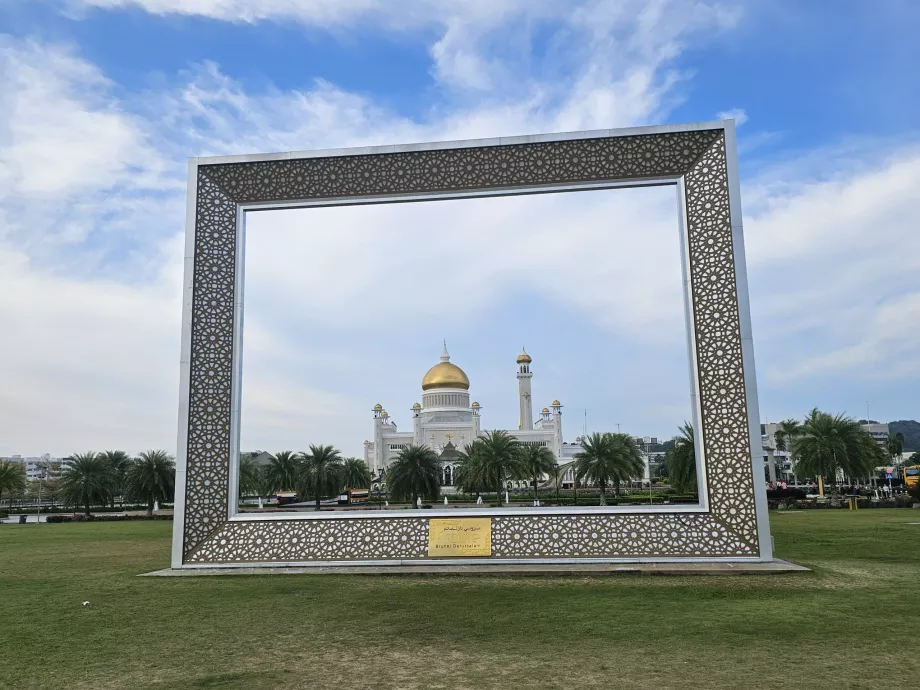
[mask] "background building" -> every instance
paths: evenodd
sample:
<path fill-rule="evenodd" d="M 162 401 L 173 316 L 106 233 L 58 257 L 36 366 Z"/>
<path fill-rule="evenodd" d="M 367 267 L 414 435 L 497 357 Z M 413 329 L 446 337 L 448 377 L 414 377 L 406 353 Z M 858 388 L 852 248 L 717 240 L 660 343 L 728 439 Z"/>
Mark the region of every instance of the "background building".
<path fill-rule="evenodd" d="M 27 482 L 40 479 L 51 479 L 59 477 L 62 469 L 70 462 L 70 458 L 52 457 L 48 454 L 40 456 L 30 456 L 26 457 L 19 455 L 0 457 L 0 460 L 6 460 L 14 464 L 18 464 L 24 468 Z"/>
<path fill-rule="evenodd" d="M 776 432 L 780 427 L 779 423 L 762 423 L 761 428 L 762 443 L 765 477 L 767 482 L 777 484 L 785 481 L 789 485 L 794 485 L 802 482 L 806 479 L 795 476 L 791 455 L 791 441 L 787 439 L 785 451 L 777 449 Z M 871 435 L 887 454 L 887 445 L 889 434 L 889 425 L 885 423 L 879 423 L 871 420 L 867 423 L 860 423 L 861 428 Z"/>
<path fill-rule="evenodd" d="M 889 436 L 889 425 L 886 423 L 879 423 L 871 420 L 867 423 L 864 423 L 860 425 L 862 429 L 869 433 L 877 443 L 887 450 L 887 444 Z"/>

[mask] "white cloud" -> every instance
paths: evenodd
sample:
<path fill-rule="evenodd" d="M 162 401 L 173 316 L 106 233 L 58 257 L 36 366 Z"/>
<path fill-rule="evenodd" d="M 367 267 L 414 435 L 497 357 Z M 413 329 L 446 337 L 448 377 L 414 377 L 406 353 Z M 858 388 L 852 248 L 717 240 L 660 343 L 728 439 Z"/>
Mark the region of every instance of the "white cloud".
<path fill-rule="evenodd" d="M 0 108 L 4 113 L 4 125 L 0 139 L 0 193 L 7 197 L 41 197 L 57 199 L 62 195 L 72 196 L 129 182 L 134 188 L 155 187 L 163 185 L 161 156 L 150 146 L 144 131 L 145 123 L 117 108 L 110 98 L 111 83 L 94 66 L 65 50 L 48 50 L 33 42 L 17 44 L 0 36 L 2 90 L 0 94 Z"/>
<path fill-rule="evenodd" d="M 745 110 L 740 108 L 736 108 L 725 111 L 718 112 L 716 118 L 722 120 L 733 119 L 738 128 L 748 121 L 748 116 Z"/>
<path fill-rule="evenodd" d="M 247 221 L 247 283 L 258 290 L 247 297 L 247 306 L 257 299 L 256 311 L 292 315 L 307 295 L 322 294 L 322 300 L 310 300 L 309 321 L 330 325 L 341 323 L 342 314 L 370 329 L 403 318 L 441 313 L 446 306 L 439 300 L 400 299 L 424 289 L 438 295 L 438 280 L 426 281 L 423 267 L 442 266 L 449 272 L 450 293 L 463 294 L 463 301 L 451 301 L 452 320 L 467 324 L 500 296 L 517 290 L 539 295 L 583 312 L 591 320 L 626 337 L 657 341 L 655 334 L 682 317 L 680 261 L 678 245 L 676 196 L 671 188 L 512 197 L 417 204 L 352 207 L 254 213 Z M 367 296 L 376 290 L 394 296 L 385 310 Z M 322 255 L 321 264 L 310 260 Z M 333 233 L 316 228 L 335 228 Z"/>
<path fill-rule="evenodd" d="M 653 77 L 654 69 L 680 54 L 684 42 L 697 31 L 729 28 L 739 20 L 741 4 L 734 0 L 685 3 L 678 0 L 486 0 L 414 0 L 406 2 L 378 0 L 60 0 L 77 16 L 88 8 L 138 7 L 156 15 L 192 15 L 230 22 L 291 21 L 336 32 L 356 26 L 372 26 L 376 31 L 403 34 L 432 29 L 441 35 L 430 47 L 432 70 L 440 86 L 489 95 L 499 101 L 527 100 L 539 92 L 554 103 L 568 96 L 568 80 L 583 78 L 582 91 L 602 85 L 610 101 L 614 84 L 631 87 L 629 93 L 615 98 L 622 101 L 615 110 L 623 110 L 635 89 Z M 533 35 L 549 27 L 552 33 L 545 55 L 535 54 Z M 663 75 L 657 89 L 660 96 L 677 75 Z M 611 104 L 594 102 L 604 107 L 593 119 L 601 121 Z M 538 72 L 548 73 L 553 79 L 538 80 L 533 75 Z M 606 123 L 594 126 L 617 126 Z"/>
<path fill-rule="evenodd" d="M 824 151 L 795 165 L 793 160 L 774 170 L 767 170 L 745 187 L 745 228 L 755 321 L 755 334 L 771 358 L 760 371 L 778 383 L 789 385 L 797 379 L 833 374 L 874 379 L 905 376 L 920 356 L 920 332 L 913 326 L 920 292 L 916 278 L 920 265 L 915 229 L 920 221 L 914 191 L 920 183 L 920 149 L 909 147 L 880 158 L 878 145 L 861 150 L 848 146 L 838 152 Z M 823 167 L 814 158 L 826 161 Z"/>
<path fill-rule="evenodd" d="M 897 297 L 886 303 L 876 305 L 864 304 L 855 307 L 849 321 L 851 327 L 848 339 L 844 334 L 838 341 L 851 343 L 841 346 L 833 346 L 819 355 L 805 357 L 784 374 L 790 377 L 800 377 L 844 373 L 857 376 L 876 377 L 880 375 L 903 378 L 920 374 L 920 345 L 917 334 L 917 325 L 920 321 L 920 290 Z M 835 309 L 838 315 L 844 310 Z"/>
<path fill-rule="evenodd" d="M 0 272 L 13 289 L 0 296 L 4 338 L 0 338 L 0 417 L 4 422 L 0 453 L 63 453 L 105 445 L 170 447 L 174 445 L 185 156 L 479 137 L 638 124 L 663 119 L 679 98 L 686 75 L 672 69 L 673 60 L 702 27 L 728 28 L 737 17 L 720 5 L 669 3 L 458 3 L 445 12 L 439 2 L 394 7 L 377 2 L 236 2 L 213 0 L 85 0 L 81 6 L 137 5 L 158 13 L 183 12 L 236 21 L 288 18 L 329 27 L 381 17 L 386 29 L 437 25 L 441 33 L 430 46 L 433 72 L 448 96 L 419 120 L 398 116 L 369 99 L 322 81 L 302 91 L 265 90 L 255 95 L 210 64 L 191 67 L 168 86 L 142 94 L 123 91 L 73 50 L 38 43 L 4 42 L 0 76 L 0 182 Z M 462 216 L 424 207 L 330 210 L 311 216 L 278 213 L 249 225 L 290 241 L 286 252 L 253 251 L 249 267 L 253 304 L 263 304 L 247 316 L 247 353 L 253 355 L 247 399 L 252 433 L 295 448 L 316 437 L 357 444 L 366 432 L 353 411 L 370 395 L 302 381 L 298 368 L 322 358 L 333 369 L 349 367 L 346 355 L 311 347 L 309 322 L 296 339 L 284 340 L 272 331 L 272 308 L 295 322 L 302 318 L 295 298 L 270 303 L 270 295 L 326 295 L 312 313 L 316 321 L 342 329 L 358 324 L 348 336 L 362 346 L 393 326 L 381 315 L 434 320 L 444 301 L 408 299 L 419 287 L 413 267 L 441 251 L 468 269 L 449 272 L 451 301 L 443 326 L 463 334 L 495 302 L 516 291 L 561 304 L 593 325 L 639 342 L 633 376 L 647 365 L 649 335 L 665 331 L 681 314 L 671 298 L 678 274 L 654 259 L 668 253 L 673 200 L 582 194 L 555 198 L 505 199 L 492 209 L 475 202 Z M 789 387 L 828 373 L 872 372 L 891 376 L 899 358 L 920 355 L 919 339 L 906 325 L 916 320 L 917 251 L 891 252 L 891 247 L 916 247 L 914 197 L 920 158 L 912 152 L 881 160 L 862 151 L 830 156 L 824 153 L 764 172 L 744 185 L 747 239 L 760 373 Z M 548 20 L 558 23 L 546 55 L 536 57 L 519 27 Z M 668 400 L 655 407 L 637 401 L 642 423 L 667 423 L 680 405 Z M 301 225 L 321 217 L 335 220 L 337 237 L 304 235 Z M 387 388 L 404 373 L 400 364 L 376 369 L 377 386 Z M 649 228 L 645 255 L 631 240 L 636 227 Z M 286 378 L 258 359 L 285 362 L 296 370 Z M 424 245 L 434 226 L 456 242 Z M 395 226 L 407 233 L 398 253 L 387 233 Z M 310 261 L 318 242 L 329 260 Z M 558 322 L 544 325 L 547 332 L 564 330 Z M 540 360 L 548 375 L 559 365 Z M 389 295 L 374 293 L 387 280 Z"/>
<path fill-rule="evenodd" d="M 144 445 L 171 445 L 177 384 L 179 286 L 177 233 L 183 213 L 166 199 L 181 187 L 181 180 L 167 174 L 167 162 L 151 141 L 152 123 L 125 111 L 113 95 L 114 85 L 93 66 L 66 48 L 1 38 L 0 67 L 0 270 L 5 288 L 0 295 L 0 370 L 1 453 L 38 446 L 61 453 L 112 442 L 139 451 Z"/>
<path fill-rule="evenodd" d="M 98 69 L 67 48 L 40 44 L 32 41 L 18 42 L 0 35 L 0 213 L 0 251 L 8 248 L 26 255 L 30 263 L 49 271 L 66 270 L 72 277 L 105 274 L 113 268 L 121 280 L 146 279 L 161 269 L 149 259 L 157 256 L 156 248 L 179 226 L 168 227 L 170 220 L 180 222 L 182 211 L 169 205 L 165 200 L 183 187 L 181 180 L 168 170 L 167 154 L 157 148 L 152 123 L 125 110 L 113 95 L 116 88 Z M 122 260 L 132 252 L 137 254 L 127 276 Z"/>
<path fill-rule="evenodd" d="M 0 200 L 0 256 L 6 277 L 17 287 L 5 317 L 4 331 L 24 333 L 24 339 L 4 341 L 2 378 L 17 384 L 8 388 L 1 409 L 16 408 L 6 419 L 19 420 L 0 441 L 0 452 L 31 452 L 30 447 L 64 454 L 79 447 L 118 443 L 136 451 L 147 445 L 172 446 L 175 431 L 176 359 L 179 314 L 178 295 L 184 193 L 185 156 L 487 136 L 554 129 L 561 124 L 607 126 L 640 122 L 658 102 L 643 90 L 654 82 L 611 69 L 580 80 L 576 89 L 555 84 L 516 95 L 503 93 L 498 83 L 489 99 L 460 100 L 423 123 L 396 116 L 365 98 L 321 81 L 306 91 L 267 91 L 253 97 L 211 63 L 194 68 L 165 90 L 136 94 L 122 91 L 70 48 L 5 39 L 0 86 L 5 101 L 0 143 L 4 178 L 11 192 Z M 604 74 L 636 84 L 617 107 L 603 104 L 593 93 L 609 91 Z M 481 273 L 480 301 L 493 285 L 509 283 L 498 263 Z M 492 9 L 485 2 L 478 9 L 487 33 Z M 502 231 L 505 247 L 515 233 L 514 217 Z M 328 391 L 309 396 L 337 410 Z M 570 106 L 570 99 L 584 99 L 586 118 Z M 619 295 L 598 295 L 599 304 L 611 305 Z M 546 262 L 546 254 L 529 250 L 533 263 Z M 251 401 L 275 397 L 252 389 Z M 638 71 L 651 76 L 655 65 L 643 65 Z M 279 387 L 265 376 L 265 391 Z M 267 424 L 272 412 L 267 406 L 261 413 Z M 44 420 L 60 418 L 62 423 L 51 426 Z M 65 163 L 54 168 L 55 154 Z M 527 261 L 522 253 L 517 273 Z M 72 341 L 74 349 L 58 355 Z"/>
<path fill-rule="evenodd" d="M 3 453 L 42 447 L 58 454 L 89 449 L 101 450 L 102 443 L 138 451 L 149 445 L 169 447 L 173 442 L 178 381 L 179 279 L 166 263 L 166 272 L 155 281 L 136 288 L 116 280 L 60 276 L 32 264 L 23 255 L 0 250 L 0 270 L 5 288 L 0 293 L 3 335 L 0 340 L 0 407 L 3 433 L 0 445 Z"/>
<path fill-rule="evenodd" d="M 367 15 L 381 13 L 385 4 L 382 0 L 66 0 L 66 4 L 74 11 L 89 7 L 104 8 L 139 7 L 153 14 L 200 15 L 216 19 L 240 22 L 253 22 L 266 19 L 293 19 L 323 26 L 332 26 L 349 22 Z M 410 21 L 415 13 L 406 11 L 406 22 Z"/>

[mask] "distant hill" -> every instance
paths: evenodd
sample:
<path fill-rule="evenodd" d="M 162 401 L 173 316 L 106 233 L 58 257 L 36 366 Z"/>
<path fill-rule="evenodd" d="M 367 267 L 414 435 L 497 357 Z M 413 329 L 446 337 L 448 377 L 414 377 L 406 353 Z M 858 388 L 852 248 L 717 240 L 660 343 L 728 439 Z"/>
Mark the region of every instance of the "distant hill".
<path fill-rule="evenodd" d="M 889 434 L 893 435 L 899 432 L 903 434 L 904 438 L 903 450 L 920 451 L 920 422 L 913 420 L 901 420 L 889 422 Z"/>

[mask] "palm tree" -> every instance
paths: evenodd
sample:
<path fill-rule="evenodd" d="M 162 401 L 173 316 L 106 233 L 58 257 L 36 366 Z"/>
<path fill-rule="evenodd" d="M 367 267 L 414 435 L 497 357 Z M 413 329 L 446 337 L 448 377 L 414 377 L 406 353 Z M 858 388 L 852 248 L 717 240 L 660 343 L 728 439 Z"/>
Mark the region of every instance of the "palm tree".
<path fill-rule="evenodd" d="M 824 495 L 823 481 L 826 476 L 836 479 L 839 470 L 852 477 L 862 477 L 870 475 L 876 466 L 884 461 L 883 451 L 867 432 L 854 419 L 841 415 L 833 416 L 815 409 L 809 413 L 802 425 L 800 434 L 795 438 L 792 446 L 796 473 L 805 476 L 818 476 L 819 494 Z"/>
<path fill-rule="evenodd" d="M 495 430 L 488 433 L 474 443 L 479 443 L 475 453 L 476 462 L 478 466 L 479 480 L 486 486 L 495 486 L 497 491 L 497 500 L 501 502 L 500 496 L 505 481 L 509 479 L 515 479 L 526 476 L 520 461 L 520 444 L 518 440 L 503 430 Z"/>
<path fill-rule="evenodd" d="M 251 453 L 243 453 L 240 458 L 239 481 L 239 496 L 241 497 L 245 495 L 250 496 L 257 494 L 261 495 L 260 490 L 264 482 L 263 474 L 263 467 Z"/>
<path fill-rule="evenodd" d="M 132 462 L 130 457 L 126 452 L 119 450 L 110 450 L 99 453 L 99 456 L 109 463 L 112 473 L 112 489 L 110 497 L 110 506 L 114 508 L 116 495 L 123 495 L 125 490 L 125 477 L 128 469 Z"/>
<path fill-rule="evenodd" d="M 620 481 L 628 481 L 642 473 L 644 465 L 641 453 L 634 439 L 627 434 L 622 433 L 596 432 L 582 440 L 583 450 L 575 455 L 575 473 L 578 478 L 586 477 L 600 488 L 600 505 L 606 505 L 606 487 L 614 483 L 618 492 Z"/>
<path fill-rule="evenodd" d="M 899 458 L 903 451 L 904 437 L 903 433 L 899 432 L 894 435 L 887 438 L 887 451 L 892 463 L 895 464 L 899 462 L 894 459 Z"/>
<path fill-rule="evenodd" d="M 536 500 L 538 496 L 537 488 L 539 479 L 546 475 L 552 474 L 554 466 L 556 468 L 556 459 L 552 452 L 544 446 L 524 445 L 520 451 L 521 454 L 520 461 L 524 470 L 531 479 L 534 493 L 534 499 Z"/>
<path fill-rule="evenodd" d="M 311 445 L 308 452 L 302 453 L 303 462 L 301 475 L 299 484 L 303 489 L 305 496 L 312 492 L 315 496 L 315 510 L 321 510 L 321 496 L 337 493 L 343 486 L 342 459 L 339 451 L 330 445 Z"/>
<path fill-rule="evenodd" d="M 440 489 L 441 467 L 437 454 L 426 445 L 407 445 L 398 455 L 387 471 L 386 478 L 388 492 L 395 501 L 411 500 L 413 509 L 417 507 L 419 497 L 432 501 L 437 499 Z"/>
<path fill-rule="evenodd" d="M 453 472 L 453 483 L 461 493 L 474 494 L 478 497 L 486 488 L 482 477 L 481 464 L 479 460 L 479 453 L 481 446 L 481 440 L 477 439 L 471 444 L 466 444 L 462 450 L 458 452 L 459 461 Z"/>
<path fill-rule="evenodd" d="M 792 448 L 794 439 L 801 433 L 802 424 L 794 419 L 790 418 L 779 422 L 774 435 L 776 450 L 790 453 L 790 460 L 794 462 L 792 455 Z M 775 456 L 771 453 L 769 456 L 771 481 L 774 481 L 776 476 L 775 461 Z"/>
<path fill-rule="evenodd" d="M 300 480 L 302 472 L 302 457 L 291 451 L 281 451 L 271 457 L 265 471 L 270 487 L 270 491 L 290 491 L 296 488 Z"/>
<path fill-rule="evenodd" d="M 146 503 L 148 507 L 147 514 L 148 518 L 152 517 L 154 507 L 157 502 L 165 502 L 174 500 L 175 480 L 175 464 L 173 458 L 165 450 L 149 450 L 141 453 L 128 468 L 125 479 L 126 493 L 133 500 L 139 500 Z"/>
<path fill-rule="evenodd" d="M 558 505 L 560 501 L 560 485 L 564 476 L 564 470 L 563 466 L 554 463 L 549 473 L 555 486 L 555 490 L 556 504 Z"/>
<path fill-rule="evenodd" d="M 694 429 L 687 421 L 679 428 L 680 434 L 674 438 L 674 447 L 666 453 L 666 460 L 669 480 L 672 487 L 678 494 L 697 493 L 697 482 Z"/>
<path fill-rule="evenodd" d="M 372 480 L 372 475 L 365 462 L 357 458 L 351 457 L 345 459 L 343 463 L 343 484 L 345 487 L 358 488 L 370 487 Z"/>
<path fill-rule="evenodd" d="M 796 420 L 789 418 L 778 423 L 777 428 L 774 434 L 776 449 L 783 452 L 789 451 L 793 444 L 793 440 L 802 432 L 802 424 Z"/>
<path fill-rule="evenodd" d="M 26 474 L 24 468 L 18 463 L 15 464 L 6 460 L 0 460 L 0 499 L 6 491 L 9 495 L 9 503 L 12 509 L 13 495 L 25 491 L 26 481 Z"/>
<path fill-rule="evenodd" d="M 72 456 L 72 461 L 63 469 L 61 477 L 61 492 L 65 502 L 71 505 L 84 507 L 86 516 L 91 518 L 91 504 L 105 504 L 110 494 L 112 483 L 112 470 L 110 464 L 104 459 L 94 452 L 90 451 L 83 454 L 76 454 Z"/>

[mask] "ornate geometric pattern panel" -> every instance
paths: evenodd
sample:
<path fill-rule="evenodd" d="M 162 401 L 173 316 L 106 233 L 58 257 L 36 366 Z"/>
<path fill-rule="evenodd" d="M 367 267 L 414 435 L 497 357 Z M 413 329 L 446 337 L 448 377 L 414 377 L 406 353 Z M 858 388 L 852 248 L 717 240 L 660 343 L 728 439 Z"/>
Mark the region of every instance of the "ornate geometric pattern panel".
<path fill-rule="evenodd" d="M 720 136 L 685 175 L 685 191 L 696 360 L 701 404 L 700 419 L 704 444 L 711 514 L 753 546 L 757 545 L 757 529 L 745 383 L 742 362 L 741 336 L 729 199 L 729 192 L 724 137 Z"/>
<path fill-rule="evenodd" d="M 493 556 L 518 558 L 533 557 L 632 558 L 681 557 L 749 557 L 756 554 L 756 550 L 719 521 L 704 513 L 688 514 L 646 514 L 541 516 L 501 517 L 493 519 Z"/>
<path fill-rule="evenodd" d="M 701 405 L 700 416 L 710 513 L 679 513 L 496 517 L 492 520 L 494 557 L 583 556 L 613 557 L 694 556 L 759 556 L 741 343 L 724 135 L 721 129 L 695 131 L 409 152 L 202 165 L 198 167 L 192 317 L 188 435 L 183 547 L 184 563 L 424 558 L 428 520 L 410 517 L 228 522 L 231 398 L 237 205 L 242 203 L 299 202 L 326 198 L 438 193 L 454 191 L 622 181 L 683 176 L 696 359 Z"/>
<path fill-rule="evenodd" d="M 243 562 L 273 562 L 320 560 L 362 560 L 420 558 L 427 554 L 428 520 L 420 518 L 410 519 L 354 519 L 227 522 L 200 548 L 188 557 L 188 563 Z"/>
<path fill-rule="evenodd" d="M 199 170 L 197 195 L 191 343 L 188 437 L 186 479 L 184 552 L 188 553 L 227 519 L 229 478 L 234 285 L 236 240 L 236 204 Z"/>
<path fill-rule="evenodd" d="M 748 543 L 707 514 L 531 516 L 493 518 L 492 538 L 493 558 L 543 558 L 547 557 L 598 558 L 715 557 L 750 557 L 756 553 Z M 428 520 L 424 518 L 363 518 L 357 519 L 228 522 L 187 559 L 188 563 L 296 562 L 317 561 L 426 559 L 428 544 Z"/>
<path fill-rule="evenodd" d="M 613 180 L 625 180 L 681 174 L 687 171 L 720 134 L 719 129 L 692 132 L 574 140 L 553 142 L 353 156 L 345 156 L 204 166 L 205 173 L 238 203 L 274 202 L 309 199 L 409 194 L 546 185 L 556 185 Z"/>

